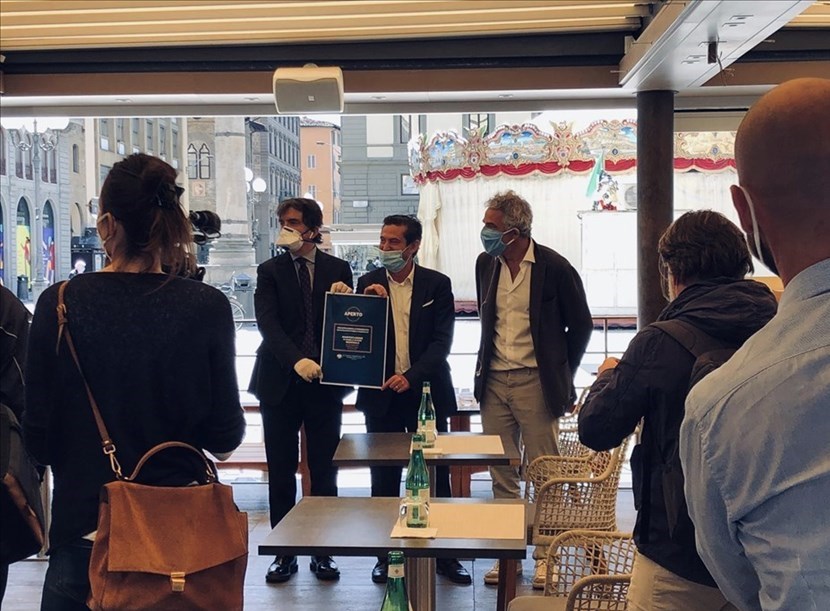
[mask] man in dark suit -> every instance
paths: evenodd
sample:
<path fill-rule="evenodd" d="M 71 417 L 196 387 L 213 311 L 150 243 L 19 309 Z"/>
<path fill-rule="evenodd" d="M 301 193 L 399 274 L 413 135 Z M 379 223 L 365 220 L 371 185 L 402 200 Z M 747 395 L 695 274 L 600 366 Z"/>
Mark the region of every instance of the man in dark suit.
<path fill-rule="evenodd" d="M 299 429 L 304 424 L 312 496 L 337 496 L 337 470 L 331 462 L 340 437 L 344 387 L 319 385 L 322 374 L 319 362 L 325 294 L 335 282 L 351 286 L 352 272 L 348 262 L 326 254 L 316 247 L 321 241 L 322 212 L 316 201 L 302 198 L 293 198 L 282 201 L 277 212 L 282 230 L 277 243 L 288 251 L 261 264 L 258 269 L 255 297 L 256 320 L 263 340 L 258 350 L 249 390 L 259 399 L 269 476 L 270 525 L 275 526 L 295 504 Z M 283 556 L 275 559 L 268 569 L 265 580 L 271 584 L 286 581 L 298 570 L 296 556 Z M 310 569 L 322 580 L 339 578 L 339 568 L 329 555 L 311 558 Z"/>
<path fill-rule="evenodd" d="M 412 216 L 394 215 L 385 217 L 380 238 L 380 268 L 364 275 L 358 281 L 357 293 L 372 294 L 389 298 L 389 319 L 387 335 L 387 365 L 386 380 L 381 389 L 359 388 L 356 407 L 364 413 L 368 432 L 415 432 L 423 382 L 430 382 L 433 402 L 436 409 L 436 427 L 440 433 L 448 430 L 447 418 L 457 411 L 456 399 L 447 358 L 451 349 L 455 312 L 450 279 L 444 274 L 415 264 L 414 259 L 420 245 L 422 230 L 420 222 Z M 400 496 L 401 467 L 376 467 L 371 469 L 372 496 Z M 465 568 L 455 559 L 438 559 L 436 571 L 457 583 L 468 584 L 472 581 Z M 437 467 L 435 491 L 438 497 L 451 497 L 448 467 Z M 373 582 L 384 583 L 387 577 L 386 558 L 379 558 L 372 572 Z"/>
<path fill-rule="evenodd" d="M 484 433 L 510 436 L 518 445 L 521 436 L 529 461 L 543 455 L 558 454 L 558 418 L 571 409 L 575 398 L 573 379 L 592 333 L 593 325 L 581 279 L 576 271 L 565 258 L 531 239 L 532 212 L 529 203 L 513 191 L 498 194 L 488 201 L 481 237 L 485 252 L 479 255 L 476 264 L 477 300 L 482 332 L 474 387 L 475 397 L 480 403 Z M 494 497 L 513 498 L 519 496 L 519 472 L 515 467 L 491 467 Z M 544 559 L 538 557 L 532 587 L 543 588 L 546 570 Z M 498 583 L 498 570 L 496 566 L 485 577 L 485 583 Z"/>

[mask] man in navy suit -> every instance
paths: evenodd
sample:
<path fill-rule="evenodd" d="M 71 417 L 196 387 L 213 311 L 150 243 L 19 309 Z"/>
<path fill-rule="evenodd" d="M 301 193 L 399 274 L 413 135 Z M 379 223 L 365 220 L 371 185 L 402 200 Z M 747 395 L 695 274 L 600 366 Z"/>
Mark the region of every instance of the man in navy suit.
<path fill-rule="evenodd" d="M 422 226 L 416 217 L 393 215 L 384 219 L 380 240 L 380 268 L 363 275 L 358 281 L 358 293 L 388 297 L 390 314 L 387 336 L 387 363 L 386 380 L 381 389 L 359 388 L 356 407 L 365 414 L 367 432 L 415 432 L 423 382 L 430 382 L 432 396 L 437 415 L 436 424 L 438 432 L 447 432 L 447 419 L 458 410 L 447 358 L 451 350 L 455 313 L 450 278 L 436 271 L 416 265 L 414 259 L 420 245 Z M 401 467 L 376 467 L 371 469 L 372 496 L 400 496 Z M 468 584 L 472 581 L 465 568 L 455 559 L 438 559 L 437 572 L 457 583 Z M 438 467 L 436 471 L 436 493 L 438 497 L 451 497 L 448 467 Z M 379 558 L 372 572 L 372 580 L 377 583 L 385 583 L 387 576 L 386 558 Z"/>
<path fill-rule="evenodd" d="M 299 430 L 304 424 L 312 496 L 337 496 L 337 470 L 331 462 L 340 438 L 344 387 L 319 385 L 323 373 L 319 364 L 325 294 L 335 282 L 351 287 L 352 272 L 348 262 L 322 252 L 316 247 L 321 241 L 322 211 L 315 200 L 293 197 L 280 203 L 277 211 L 281 229 L 277 244 L 288 251 L 261 264 L 258 269 L 255 297 L 256 320 L 263 340 L 258 350 L 249 390 L 259 399 L 269 476 L 269 502 L 271 527 L 275 526 L 295 504 Z M 297 570 L 296 556 L 283 556 L 275 559 L 268 569 L 265 580 L 271 584 L 287 581 Z M 310 568 L 320 580 L 339 579 L 339 568 L 330 556 L 318 556 L 311 559 Z"/>

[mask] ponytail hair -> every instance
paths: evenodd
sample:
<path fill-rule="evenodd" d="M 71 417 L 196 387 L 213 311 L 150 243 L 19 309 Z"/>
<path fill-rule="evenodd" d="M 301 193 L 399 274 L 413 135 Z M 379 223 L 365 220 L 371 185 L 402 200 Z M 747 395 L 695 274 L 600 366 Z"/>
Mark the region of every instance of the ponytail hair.
<path fill-rule="evenodd" d="M 154 261 L 159 258 L 163 269 L 172 276 L 193 274 L 196 265 L 193 249 L 191 225 L 179 199 L 184 190 L 176 184 L 176 169 L 160 159 L 141 153 L 136 153 L 115 164 L 105 179 L 100 195 L 101 213 L 109 213 L 121 223 L 126 233 L 126 256 L 131 260 L 143 261 L 146 271 L 152 268 Z"/>

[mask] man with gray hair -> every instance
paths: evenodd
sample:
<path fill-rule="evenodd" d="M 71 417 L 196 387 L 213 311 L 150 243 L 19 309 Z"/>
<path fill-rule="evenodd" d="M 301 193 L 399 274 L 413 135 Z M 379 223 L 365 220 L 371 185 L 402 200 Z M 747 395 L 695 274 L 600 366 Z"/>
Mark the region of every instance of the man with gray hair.
<path fill-rule="evenodd" d="M 477 302 L 482 331 L 475 378 L 475 397 L 480 403 L 484 434 L 507 435 L 518 444 L 521 436 L 529 461 L 544 455 L 557 455 L 558 418 L 571 409 L 575 399 L 573 379 L 589 341 L 593 325 L 581 279 L 570 263 L 552 249 L 537 244 L 531 237 L 532 213 L 529 203 L 514 191 L 496 194 L 487 203 L 481 236 L 485 252 L 480 254 L 476 263 Z M 495 498 L 519 498 L 519 470 L 513 467 L 491 467 Z M 545 560 L 537 557 L 532 587 L 540 590 L 544 587 L 546 571 Z M 498 567 L 498 562 L 485 576 L 485 583 L 498 584 Z"/>
<path fill-rule="evenodd" d="M 806 78 L 789 81 L 773 89 L 752 106 L 737 129 L 735 155 L 739 184 L 731 187 L 732 199 L 753 254 L 782 279 L 785 288 L 775 317 L 739 349 L 729 361 L 703 379 L 688 395 L 680 438 L 680 457 L 685 474 L 685 493 L 700 555 L 726 598 L 743 610 L 830 609 L 830 79 Z"/>

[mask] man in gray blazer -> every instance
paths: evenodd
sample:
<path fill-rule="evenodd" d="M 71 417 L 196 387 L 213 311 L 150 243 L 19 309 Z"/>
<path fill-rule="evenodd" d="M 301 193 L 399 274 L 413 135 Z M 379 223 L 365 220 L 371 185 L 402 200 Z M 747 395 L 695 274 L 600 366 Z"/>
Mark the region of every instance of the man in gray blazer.
<path fill-rule="evenodd" d="M 479 255 L 476 264 L 477 300 L 482 329 L 474 389 L 480 404 L 484 434 L 508 435 L 518 444 L 521 437 L 529 461 L 544 455 L 557 454 L 558 418 L 571 408 L 575 399 L 573 379 L 589 341 L 593 325 L 581 279 L 569 262 L 553 250 L 538 244 L 531 238 L 532 212 L 529 203 L 512 190 L 495 196 L 487 202 L 481 237 L 485 252 Z M 491 467 L 495 498 L 516 498 L 520 494 L 518 469 L 513 467 Z M 544 587 L 545 571 L 544 560 L 538 560 L 532 586 L 539 589 Z M 485 583 L 498 583 L 498 569 L 496 565 L 485 577 Z"/>

